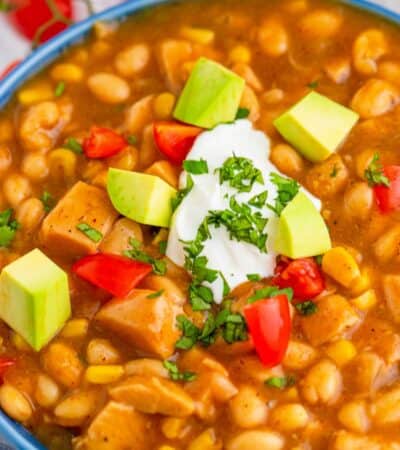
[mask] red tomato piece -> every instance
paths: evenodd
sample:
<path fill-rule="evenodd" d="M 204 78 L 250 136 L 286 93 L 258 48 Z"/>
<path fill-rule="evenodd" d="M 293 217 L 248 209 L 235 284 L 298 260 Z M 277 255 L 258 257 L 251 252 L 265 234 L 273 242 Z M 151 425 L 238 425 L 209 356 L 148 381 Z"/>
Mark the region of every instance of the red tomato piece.
<path fill-rule="evenodd" d="M 15 6 L 8 16 L 18 31 L 29 39 L 34 39 L 39 28 L 50 21 L 53 17 L 53 13 L 50 9 L 46 0 L 13 0 L 11 5 Z M 40 40 L 41 43 L 50 39 L 68 27 L 68 25 L 60 21 L 57 21 L 46 29 L 41 35 Z M 73 9 L 71 0 L 55 0 L 55 3 L 62 15 L 68 19 L 72 19 Z"/>
<path fill-rule="evenodd" d="M 93 126 L 90 132 L 90 136 L 83 141 L 83 148 L 85 155 L 89 158 L 104 158 L 112 156 L 118 153 L 127 146 L 127 141 L 120 135 L 114 131 L 108 128 Z"/>
<path fill-rule="evenodd" d="M 181 165 L 192 147 L 196 138 L 203 130 L 200 128 L 171 121 L 161 121 L 159 122 L 155 122 L 153 128 L 155 142 L 161 153 L 163 153 L 174 165 Z"/>
<path fill-rule="evenodd" d="M 280 288 L 293 288 L 294 299 L 303 301 L 314 298 L 322 292 L 325 288 L 325 281 L 321 271 L 314 259 L 310 258 L 305 258 L 301 259 L 293 260 L 282 259 L 278 264 L 275 271 L 276 275 L 272 282 Z"/>
<path fill-rule="evenodd" d="M 400 166 L 393 165 L 391 166 L 386 166 L 383 170 L 385 176 L 389 179 L 390 183 L 389 187 L 382 185 L 378 185 L 374 186 L 374 192 L 377 204 L 379 208 L 382 213 L 389 213 L 400 209 Z"/>
<path fill-rule="evenodd" d="M 287 350 L 291 329 L 291 321 L 289 309 L 289 303 L 286 295 L 278 295 L 278 296 L 258 301 L 249 305 L 244 308 L 244 313 L 247 325 L 257 353 L 262 363 L 269 367 L 277 366 L 282 360 Z"/>
<path fill-rule="evenodd" d="M 16 60 L 14 61 L 8 65 L 0 75 L 0 80 L 4 78 L 8 75 L 20 64 L 21 60 Z"/>
<path fill-rule="evenodd" d="M 15 358 L 5 357 L 0 357 L 0 385 L 3 381 L 3 378 L 8 369 L 10 368 L 16 364 L 16 360 Z"/>
<path fill-rule="evenodd" d="M 72 268 L 73 272 L 90 283 L 107 291 L 118 298 L 123 298 L 127 296 L 145 276 L 152 272 L 152 265 L 140 262 L 123 256 L 98 253 L 100 254 L 89 255 L 82 258 L 74 264 Z"/>

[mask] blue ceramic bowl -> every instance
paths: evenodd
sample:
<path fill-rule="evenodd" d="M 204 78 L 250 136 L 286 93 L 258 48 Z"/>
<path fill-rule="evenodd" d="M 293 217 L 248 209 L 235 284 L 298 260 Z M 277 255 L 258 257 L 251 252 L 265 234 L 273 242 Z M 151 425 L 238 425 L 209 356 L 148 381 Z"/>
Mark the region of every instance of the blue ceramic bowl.
<path fill-rule="evenodd" d="M 4 79 L 0 83 L 0 109 L 4 106 L 17 89 L 30 78 L 52 62 L 69 46 L 82 40 L 96 22 L 101 21 L 121 20 L 125 17 L 143 9 L 167 2 L 172 0 L 128 0 L 123 3 L 91 17 L 86 20 L 72 26 L 64 32 L 38 48 Z M 27 430 L 0 411 L 0 435 L 12 449 L 21 450 L 46 450 Z M 338 0 L 344 3 L 365 10 L 399 25 L 400 25 L 400 15 L 381 7 L 366 0 Z M 10 448 L 0 442 L 0 450 Z"/>

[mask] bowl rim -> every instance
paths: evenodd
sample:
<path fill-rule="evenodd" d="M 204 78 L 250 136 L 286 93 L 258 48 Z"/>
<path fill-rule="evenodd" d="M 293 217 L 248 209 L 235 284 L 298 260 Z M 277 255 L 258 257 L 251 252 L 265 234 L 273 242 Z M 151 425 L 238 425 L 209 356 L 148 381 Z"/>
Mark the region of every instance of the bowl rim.
<path fill-rule="evenodd" d="M 127 0 L 122 3 L 103 11 L 75 24 L 42 45 L 27 57 L 0 82 L 0 110 L 6 105 L 16 90 L 26 81 L 59 57 L 66 48 L 82 40 L 96 22 L 103 21 L 121 20 L 127 16 L 144 9 L 165 3 L 174 3 L 180 0 Z M 46 450 L 46 448 L 21 425 L 10 418 L 0 410 L 0 436 L 7 440 L 7 444 L 12 446 L 19 450 Z M 400 14 L 390 10 L 383 6 L 373 3 L 368 0 L 334 0 L 340 3 L 366 11 L 389 21 L 400 26 Z"/>

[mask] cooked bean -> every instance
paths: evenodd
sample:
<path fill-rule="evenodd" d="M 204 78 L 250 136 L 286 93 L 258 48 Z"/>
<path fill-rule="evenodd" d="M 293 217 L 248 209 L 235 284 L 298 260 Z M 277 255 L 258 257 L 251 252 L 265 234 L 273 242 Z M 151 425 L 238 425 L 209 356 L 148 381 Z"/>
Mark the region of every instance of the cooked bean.
<path fill-rule="evenodd" d="M 115 75 L 105 72 L 94 74 L 88 78 L 88 86 L 91 92 L 102 102 L 110 104 L 115 104 L 122 103 L 128 99 L 130 95 L 130 88 L 127 82 Z"/>
<path fill-rule="evenodd" d="M 342 84 L 346 83 L 349 78 L 351 74 L 351 66 L 350 61 L 346 58 L 335 58 L 327 63 L 324 68 L 327 75 L 334 83 L 338 84 Z"/>
<path fill-rule="evenodd" d="M 303 159 L 297 151 L 289 145 L 285 144 L 280 144 L 272 147 L 270 158 L 273 164 L 277 166 L 280 171 L 291 177 L 295 177 L 299 175 L 302 170 L 304 170 L 305 164 Z"/>
<path fill-rule="evenodd" d="M 325 39 L 334 37 L 340 30 L 343 20 L 340 15 L 332 11 L 320 9 L 321 10 L 315 10 L 306 14 L 300 21 L 299 27 L 301 32 L 305 37 L 315 39 Z"/>
<path fill-rule="evenodd" d="M 100 40 L 93 43 L 90 50 L 90 54 L 93 59 L 102 60 L 102 59 L 111 58 L 112 56 L 113 49 L 112 45 L 108 42 L 106 41 Z"/>
<path fill-rule="evenodd" d="M 388 52 L 388 45 L 385 34 L 381 30 L 375 29 L 370 29 L 362 32 L 357 38 L 353 46 L 353 54 L 354 66 L 356 70 L 364 75 L 374 75 L 377 71 L 377 61 Z"/>
<path fill-rule="evenodd" d="M 264 23 L 261 27 L 258 32 L 258 42 L 261 48 L 267 55 L 272 57 L 276 57 L 280 56 L 284 54 L 288 51 L 289 43 L 289 39 L 288 34 L 284 26 L 279 21 L 275 20 L 269 20 Z"/>
<path fill-rule="evenodd" d="M 369 79 L 356 93 L 351 102 L 351 108 L 355 111 L 360 114 L 361 117 L 366 119 L 376 117 L 387 113 L 393 110 L 393 109 L 400 101 L 400 93 L 398 89 L 388 81 L 376 79 Z"/>
<path fill-rule="evenodd" d="M 242 428 L 253 428 L 265 424 L 267 420 L 268 412 L 268 408 L 265 401 L 264 401 L 259 393 L 251 386 L 243 386 L 239 391 L 235 397 L 233 397 L 229 404 L 232 417 L 236 425 Z"/>
<path fill-rule="evenodd" d="M 155 376 L 162 378 L 169 378 L 168 372 L 161 361 L 153 359 L 148 358 L 139 359 L 133 360 L 129 362 L 125 365 L 125 373 L 128 375 L 135 375 L 142 376 L 146 377 Z"/>
<path fill-rule="evenodd" d="M 285 92 L 281 89 L 277 88 L 274 88 L 267 91 L 262 95 L 262 99 L 267 105 L 271 104 L 275 104 L 279 103 L 283 100 L 285 96 Z"/>
<path fill-rule="evenodd" d="M 400 225 L 395 225 L 383 233 L 376 241 L 373 245 L 373 250 L 376 257 L 380 263 L 385 263 L 399 258 L 399 254 L 398 249 L 400 245 Z"/>
<path fill-rule="evenodd" d="M 282 363 L 286 368 L 293 370 L 299 370 L 304 369 L 314 362 L 318 354 L 316 350 L 308 344 L 298 341 L 290 340 L 284 359 Z"/>
<path fill-rule="evenodd" d="M 283 437 L 277 433 L 270 431 L 254 430 L 256 431 L 245 431 L 238 435 L 230 441 L 226 447 L 227 450 L 255 450 L 253 449 L 262 450 L 279 450 L 283 449 L 285 442 Z"/>
<path fill-rule="evenodd" d="M 3 186 L 3 192 L 8 203 L 15 208 L 24 200 L 29 197 L 32 193 L 32 187 L 28 179 L 24 176 L 20 174 L 16 173 L 12 173 L 5 178 Z"/>
<path fill-rule="evenodd" d="M 38 375 L 37 383 L 35 393 L 35 398 L 39 405 L 45 408 L 48 408 L 54 405 L 59 399 L 61 394 L 59 386 L 55 382 L 54 380 L 47 375 L 43 374 Z"/>
<path fill-rule="evenodd" d="M 125 77 L 131 77 L 139 73 L 144 70 L 149 63 L 150 59 L 150 50 L 147 44 L 135 44 L 125 49 L 118 53 L 115 59 L 115 66 L 119 74 Z"/>
<path fill-rule="evenodd" d="M 229 58 L 231 62 L 235 64 L 238 63 L 248 64 L 251 60 L 251 52 L 249 48 L 247 46 L 239 44 L 232 48 L 229 53 Z"/>
<path fill-rule="evenodd" d="M 372 188 L 369 187 L 367 183 L 363 182 L 359 182 L 354 184 L 346 190 L 344 197 L 344 209 L 346 216 L 352 220 L 366 220 L 370 214 L 371 211 L 374 204 L 374 194 Z"/>
<path fill-rule="evenodd" d="M 144 129 L 143 134 L 142 143 L 140 147 L 139 158 L 139 166 L 143 169 L 145 169 L 155 162 L 159 153 L 154 140 L 153 129 L 153 125 L 149 125 Z"/>
<path fill-rule="evenodd" d="M 7 142 L 12 140 L 14 136 L 14 129 L 12 121 L 8 119 L 4 118 L 0 119 L 0 143 L 7 143 Z"/>
<path fill-rule="evenodd" d="M 180 35 L 184 38 L 196 44 L 204 45 L 208 45 L 212 44 L 215 38 L 215 33 L 213 30 L 204 28 L 186 27 L 182 27 L 180 31 Z"/>
<path fill-rule="evenodd" d="M 256 122 L 260 116 L 260 105 L 257 97 L 254 91 L 250 86 L 246 85 L 243 92 L 242 98 L 240 103 L 240 107 L 248 109 L 250 113 L 248 117 L 252 122 Z"/>
<path fill-rule="evenodd" d="M 371 407 L 371 414 L 373 418 L 374 423 L 379 426 L 392 425 L 400 425 L 400 388 L 394 388 L 385 393 L 380 395 L 372 402 Z"/>
<path fill-rule="evenodd" d="M 10 167 L 12 163 L 12 155 L 10 149 L 7 145 L 3 144 L 0 144 L 0 175 L 3 175 Z"/>
<path fill-rule="evenodd" d="M 27 233 L 31 233 L 38 227 L 45 215 L 45 211 L 43 203 L 39 199 L 35 198 L 29 198 L 20 203 L 17 209 L 16 214 L 16 218 L 21 225 L 24 232 Z"/>
<path fill-rule="evenodd" d="M 119 352 L 108 340 L 104 339 L 92 339 L 89 343 L 87 348 L 86 355 L 87 362 L 92 365 L 115 364 L 119 362 L 121 357 Z"/>
<path fill-rule="evenodd" d="M 260 93 L 263 89 L 263 85 L 260 79 L 256 74 L 252 68 L 247 64 L 242 63 L 238 63 L 233 66 L 232 70 L 245 80 L 248 86 L 252 88 L 255 92 Z"/>
<path fill-rule="evenodd" d="M 129 107 L 126 113 L 126 116 L 124 124 L 124 128 L 131 134 L 136 135 L 143 130 L 144 127 L 152 122 L 153 118 L 153 108 L 154 96 L 150 95 L 143 98 L 139 100 Z"/>
<path fill-rule="evenodd" d="M 88 420 L 96 407 L 96 397 L 97 395 L 95 391 L 76 391 L 65 398 L 55 407 L 54 414 L 60 424 L 67 426 L 80 426 Z"/>
<path fill-rule="evenodd" d="M 40 102 L 44 102 L 50 100 L 54 98 L 54 90 L 49 82 L 45 81 L 43 82 L 39 81 L 22 88 L 17 94 L 18 101 L 21 105 L 26 106 L 32 105 Z"/>
<path fill-rule="evenodd" d="M 0 387 L 0 405 L 3 410 L 12 418 L 18 421 L 23 422 L 27 422 L 31 417 L 33 413 L 32 407 L 30 403 L 26 397 L 16 388 L 9 384 L 5 384 Z"/>
<path fill-rule="evenodd" d="M 21 169 L 24 174 L 33 182 L 40 181 L 48 177 L 49 172 L 49 167 L 46 156 L 44 154 L 37 152 L 32 152 L 24 155 L 22 162 Z"/>
<path fill-rule="evenodd" d="M 400 64 L 399 62 L 391 61 L 384 61 L 379 64 L 378 69 L 378 76 L 382 79 L 386 80 L 395 84 L 399 84 L 400 82 Z"/>
<path fill-rule="evenodd" d="M 364 433 L 368 431 L 369 427 L 369 419 L 367 411 L 367 406 L 365 401 L 355 401 L 344 404 L 339 411 L 338 416 L 339 421 L 348 429 L 352 431 L 360 433 Z"/>
<path fill-rule="evenodd" d="M 198 436 L 191 442 L 187 448 L 187 450 L 218 450 L 222 449 L 222 442 L 217 439 L 214 429 L 208 429 L 202 433 Z"/>
<path fill-rule="evenodd" d="M 377 153 L 376 150 L 372 149 L 367 149 L 356 155 L 355 163 L 355 167 L 357 174 L 361 179 L 365 179 L 365 172 L 371 163 L 374 157 L 375 153 Z"/>
<path fill-rule="evenodd" d="M 330 405 L 336 403 L 342 391 L 342 377 L 340 372 L 334 364 L 328 360 L 323 360 L 311 368 L 305 377 L 301 382 L 301 386 L 302 394 L 307 401 L 312 404 L 322 403 Z"/>
<path fill-rule="evenodd" d="M 282 431 L 291 432 L 302 429 L 308 424 L 309 420 L 309 415 L 306 409 L 301 404 L 294 403 L 290 404 L 279 405 L 272 410 L 270 418 L 270 422 L 274 429 L 276 428 Z"/>

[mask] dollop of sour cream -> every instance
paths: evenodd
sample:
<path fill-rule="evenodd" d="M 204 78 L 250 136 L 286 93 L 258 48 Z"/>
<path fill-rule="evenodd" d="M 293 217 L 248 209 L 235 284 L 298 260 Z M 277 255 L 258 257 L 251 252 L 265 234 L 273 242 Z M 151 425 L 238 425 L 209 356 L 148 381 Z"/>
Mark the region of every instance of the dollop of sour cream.
<path fill-rule="evenodd" d="M 183 200 L 175 212 L 172 219 L 166 254 L 177 266 L 185 266 L 185 243 L 194 240 L 203 221 L 212 211 L 229 209 L 230 199 L 233 195 L 237 202 L 249 205 L 249 200 L 268 190 L 268 203 L 273 204 L 277 195 L 277 186 L 269 179 L 272 172 L 283 176 L 269 160 L 270 142 L 268 138 L 263 132 L 253 129 L 252 123 L 247 120 L 239 120 L 231 124 L 224 124 L 200 134 L 186 160 L 207 161 L 208 173 L 198 175 L 190 174 L 193 180 L 193 187 Z M 209 225 L 210 238 L 204 241 L 201 256 L 206 256 L 208 260 L 207 268 L 219 271 L 223 275 L 231 290 L 247 280 L 247 274 L 257 274 L 263 278 L 273 275 L 276 263 L 276 253 L 273 248 L 279 218 L 274 211 L 264 205 L 261 209 L 253 207 L 254 212 L 259 211 L 268 221 L 264 231 L 268 236 L 266 243 L 266 253 L 250 243 L 231 239 L 229 232 L 224 226 L 217 228 L 213 225 Z M 239 192 L 227 182 L 220 184 L 219 170 L 230 157 L 245 157 L 251 160 L 255 168 L 260 169 L 264 183 L 257 182 L 253 184 L 250 192 Z M 218 277 L 215 281 L 203 283 L 212 290 L 215 303 L 221 303 L 224 296 L 224 283 L 222 277 Z M 187 186 L 188 173 L 184 171 L 180 178 L 180 190 Z M 321 205 L 320 201 L 302 188 L 320 211 Z"/>

